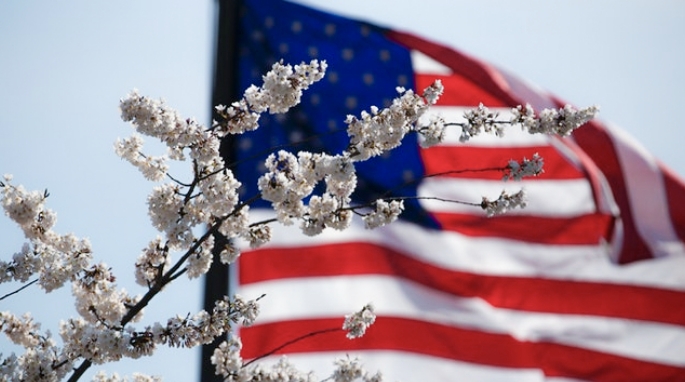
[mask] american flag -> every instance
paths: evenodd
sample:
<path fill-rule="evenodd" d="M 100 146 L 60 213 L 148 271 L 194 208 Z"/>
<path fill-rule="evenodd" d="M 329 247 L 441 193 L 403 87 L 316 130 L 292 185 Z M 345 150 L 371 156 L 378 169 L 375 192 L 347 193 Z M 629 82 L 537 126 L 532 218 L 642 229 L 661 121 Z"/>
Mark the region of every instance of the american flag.
<path fill-rule="evenodd" d="M 266 294 L 256 326 L 241 329 L 244 359 L 256 358 L 291 340 L 318 330 L 342 326 L 342 317 L 373 301 L 379 318 L 363 338 L 351 341 L 341 332 L 312 336 L 279 350 L 304 369 L 312 369 L 325 378 L 335 357 L 359 356 L 369 370 L 381 370 L 388 381 L 514 380 L 685 381 L 685 184 L 621 130 L 593 120 L 566 139 L 534 136 L 509 128 L 504 138 L 481 136 L 465 144 L 459 142 L 460 131 L 449 129 L 445 142 L 435 148 L 420 150 L 416 136 L 408 136 L 400 148 L 382 157 L 358 165 L 359 187 L 353 197 L 362 204 L 382 195 L 431 197 L 480 203 L 482 195 L 495 199 L 502 190 L 527 190 L 528 208 L 490 219 L 478 208 L 433 200 L 412 200 L 398 222 L 376 230 L 367 230 L 358 222 L 345 232 L 329 231 L 312 238 L 301 235 L 297 227 L 274 227 L 273 241 L 261 249 L 244 251 L 238 263 L 238 292 L 249 298 Z M 256 179 L 264 172 L 263 161 L 272 148 L 339 154 L 346 146 L 345 116 L 390 103 L 398 85 L 420 91 L 435 79 L 441 79 L 447 91 L 433 111 L 454 122 L 463 121 L 463 112 L 482 103 L 506 118 L 513 106 L 529 103 L 537 110 L 565 105 L 559 99 L 496 67 L 455 50 L 409 34 L 323 12 L 281 0 L 244 0 L 242 6 L 239 49 L 240 89 L 259 81 L 276 60 L 292 63 L 317 59 L 328 61 L 328 75 L 304 94 L 302 104 L 286 115 L 263 115 L 259 130 L 240 136 L 236 142 L 237 171 L 246 198 L 256 194 Z M 531 158 L 536 152 L 545 159 L 544 174 L 521 182 L 502 182 L 502 172 L 478 170 L 503 166 L 511 159 Z M 250 207 L 254 219 L 271 219 L 266 203 Z"/>

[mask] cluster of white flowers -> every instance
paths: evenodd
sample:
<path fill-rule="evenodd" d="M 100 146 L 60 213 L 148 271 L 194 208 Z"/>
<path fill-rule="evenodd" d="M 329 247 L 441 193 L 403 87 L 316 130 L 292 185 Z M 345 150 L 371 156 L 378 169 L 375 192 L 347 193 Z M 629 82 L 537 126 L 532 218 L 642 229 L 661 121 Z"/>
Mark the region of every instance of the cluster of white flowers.
<path fill-rule="evenodd" d="M 191 279 L 199 277 L 205 274 L 209 269 L 213 260 L 213 256 L 212 252 L 214 244 L 214 236 L 209 236 L 206 240 L 202 241 L 200 247 L 188 257 L 186 265 L 187 272 L 187 276 Z"/>
<path fill-rule="evenodd" d="M 359 380 L 366 382 L 382 382 L 382 375 L 379 371 L 375 374 L 371 374 L 365 370 L 361 361 L 357 358 L 351 358 L 349 357 L 337 359 L 335 363 L 336 368 L 333 373 L 330 379 L 331 379 L 335 382 L 353 382 Z"/>
<path fill-rule="evenodd" d="M 259 364 L 252 366 L 252 361 L 245 363 L 240 354 L 242 343 L 239 337 L 230 334 L 228 339 L 223 342 L 215 349 L 210 361 L 215 367 L 216 375 L 220 375 L 227 381 L 311 382 L 318 380 L 312 372 L 304 373 L 295 368 L 284 355 L 278 362 L 269 367 L 265 367 Z M 325 379 L 337 382 L 352 382 L 358 380 L 365 382 L 382 382 L 382 373 L 371 374 L 366 372 L 358 358 L 351 359 L 347 357 L 335 361 L 335 368 L 330 378 Z M 368 304 L 359 311 L 346 317 L 342 329 L 348 331 L 347 337 L 351 339 L 363 336 L 366 330 L 375 320 L 372 304 Z"/>
<path fill-rule="evenodd" d="M 254 86 L 249 87 L 245 93 L 245 98 L 251 109 L 259 113 L 269 110 L 272 113 L 283 113 L 299 103 L 302 95 L 302 91 L 307 89 L 310 85 L 320 80 L 324 77 L 327 66 L 325 61 L 312 60 L 309 64 L 300 64 L 293 67 L 289 65 L 283 65 L 282 61 L 273 65 L 272 70 L 267 73 L 263 78 L 263 84 L 261 88 Z"/>
<path fill-rule="evenodd" d="M 242 348 L 242 343 L 240 338 L 231 334 L 228 339 L 222 342 L 214 351 L 210 360 L 213 365 L 215 365 L 216 375 L 221 375 L 225 381 L 243 381 L 248 379 L 243 378 L 239 378 L 240 373 L 243 372 L 243 361 L 240 355 L 240 351 Z"/>
<path fill-rule="evenodd" d="M 309 63 L 292 66 L 277 62 L 263 78 L 264 82 L 261 87 L 251 86 L 245 93 L 244 98 L 229 107 L 218 106 L 217 111 L 226 121 L 216 122 L 214 128 L 206 129 L 191 119 L 185 119 L 163 102 L 139 95 L 135 90 L 121 101 L 122 120 L 131 122 L 138 133 L 159 139 L 168 146 L 169 157 L 173 159 L 185 159 L 185 151 L 192 160 L 195 178 L 190 184 L 183 184 L 177 181 L 156 186 L 148 198 L 148 212 L 154 226 L 165 235 L 167 250 L 188 250 L 200 239 L 194 233 L 194 227 L 222 222 L 219 231 L 228 237 L 241 237 L 247 240 L 254 246 L 262 245 L 270 239 L 270 228 L 264 225 L 250 226 L 246 205 L 237 210 L 239 200 L 237 190 L 241 185 L 227 169 L 219 153 L 220 140 L 226 133 L 241 133 L 256 128 L 259 116 L 262 112 L 281 113 L 300 102 L 302 91 L 323 77 L 327 63 L 314 60 Z M 142 138 L 135 133 L 131 138 L 117 140 L 115 147 L 116 153 L 139 168 L 146 178 L 155 181 L 161 181 L 167 173 L 166 157 L 152 157 L 142 153 Z M 211 245 L 203 243 L 202 248 L 187 258 L 187 275 L 192 278 L 198 277 L 206 272 L 211 264 Z M 287 207 L 279 209 L 279 216 L 301 217 L 306 213 L 298 201 L 306 195 L 291 192 L 276 205 Z M 153 274 L 160 275 L 157 267 L 154 271 L 149 266 L 144 269 L 137 267 L 148 276 L 139 274 L 139 282 L 149 283 Z M 222 261 L 234 261 L 237 256 L 236 247 L 229 247 L 221 254 Z M 158 260 L 140 259 L 139 264 L 150 264 L 156 268 Z M 269 190 L 273 188 L 275 192 L 284 192 L 276 187 L 265 187 L 263 193 L 267 195 Z M 281 187 L 276 176 L 269 184 Z M 148 256 L 154 256 L 155 251 L 147 251 Z M 346 187 L 346 192 L 351 192 L 352 187 Z"/>
<path fill-rule="evenodd" d="M 504 130 L 502 125 L 497 122 L 498 113 L 491 111 L 481 103 L 474 109 L 468 110 L 463 114 L 466 121 L 462 126 L 462 133 L 460 137 L 460 142 L 466 142 L 471 138 L 484 132 L 487 133 L 494 133 L 500 137 L 504 135 Z"/>
<path fill-rule="evenodd" d="M 574 130 L 593 119 L 599 110 L 598 106 L 593 106 L 580 109 L 576 109 L 570 105 L 566 105 L 562 108 L 558 109 L 543 109 L 536 118 L 533 108 L 529 105 L 524 106 L 518 106 L 512 110 L 511 122 L 521 124 L 522 128 L 532 134 L 554 134 L 562 136 L 567 136 Z"/>
<path fill-rule="evenodd" d="M 40 324 L 34 322 L 33 319 L 29 313 L 24 314 L 22 318 L 16 316 L 9 312 L 0 312 L 0 328 L 9 338 L 14 343 L 26 347 L 36 347 L 40 341 L 39 328 L 40 330 Z"/>
<path fill-rule="evenodd" d="M 305 373 L 297 369 L 289 362 L 287 357 L 283 356 L 275 364 L 270 367 L 266 367 L 260 364 L 254 365 L 245 364 L 240 354 L 243 345 L 238 336 L 230 334 L 227 340 L 222 342 L 214 351 L 210 360 L 214 366 L 216 371 L 216 375 L 222 376 L 225 381 L 236 381 L 245 382 L 249 381 L 278 382 L 286 381 L 289 382 L 313 382 L 318 380 L 313 373 Z"/>
<path fill-rule="evenodd" d="M 431 114 L 428 118 L 427 122 L 416 130 L 420 133 L 420 146 L 423 148 L 428 148 L 436 145 L 440 143 L 444 140 L 446 123 L 443 117 L 437 114 Z"/>
<path fill-rule="evenodd" d="M 280 222 L 287 225 L 292 224 L 294 219 L 301 219 L 300 229 L 308 235 L 314 235 L 322 232 L 324 228 L 329 227 L 340 230 L 347 228 L 351 222 L 352 216 L 351 211 L 345 209 L 350 201 L 350 196 L 356 187 L 357 181 L 354 165 L 350 158 L 346 155 L 313 154 L 308 152 L 299 152 L 297 156 L 285 151 L 280 151 L 276 154 L 271 154 L 266 161 L 267 172 L 259 178 L 258 185 L 264 199 L 271 202 Z M 306 206 L 303 200 L 312 193 L 316 184 L 324 180 L 326 187 L 325 192 L 321 195 L 313 195 Z"/>
<path fill-rule="evenodd" d="M 148 245 L 139 256 L 135 264 L 135 269 L 136 281 L 139 285 L 149 287 L 155 284 L 168 269 L 170 264 L 169 248 L 163 244 L 161 237 L 158 237 L 149 243 Z"/>
<path fill-rule="evenodd" d="M 82 271 L 81 275 L 72 285 L 72 293 L 76 300 L 76 308 L 80 315 L 89 323 L 100 323 L 108 327 L 117 327 L 125 314 L 127 314 L 130 307 L 135 305 L 140 298 L 129 296 L 124 289 L 118 289 L 115 281 L 115 277 L 105 263 L 100 263 Z M 138 319 L 142 316 L 138 315 L 134 319 Z"/>
<path fill-rule="evenodd" d="M 466 122 L 449 124 L 462 126 L 461 142 L 465 142 L 482 133 L 493 133 L 498 136 L 504 136 L 504 125 L 520 124 L 522 129 L 532 134 L 543 134 L 565 136 L 594 118 L 599 109 L 595 106 L 579 109 L 567 105 L 559 109 L 543 109 L 537 116 L 531 105 L 522 106 L 520 105 L 512 109 L 512 117 L 507 121 L 497 120 L 498 113 L 491 111 L 481 103 L 476 109 L 468 110 L 463 114 Z"/>
<path fill-rule="evenodd" d="M 402 200 L 393 200 L 389 202 L 382 199 L 380 199 L 375 202 L 375 209 L 363 217 L 363 220 L 367 229 L 371 229 L 386 225 L 396 220 L 404 209 L 404 205 Z"/>
<path fill-rule="evenodd" d="M 231 330 L 231 325 L 239 323 L 248 324 L 252 323 L 258 314 L 259 307 L 255 300 L 245 301 L 237 295 L 232 302 L 227 298 L 218 301 L 211 313 L 203 310 L 192 316 L 177 316 L 169 318 L 164 325 L 158 322 L 139 332 L 130 326 L 124 328 L 107 325 L 104 320 L 97 322 L 88 322 L 82 318 L 70 319 L 61 323 L 60 334 L 65 344 L 62 351 L 65 358 L 70 360 L 85 358 L 96 364 L 115 361 L 125 357 L 135 358 L 152 355 L 158 345 L 188 348 L 210 343 L 220 336 Z"/>
<path fill-rule="evenodd" d="M 5 333 L 12 342 L 27 349 L 25 353 L 18 357 L 13 353 L 3 360 L 0 352 L 0 381 L 17 381 L 38 380 L 35 376 L 41 376 L 41 381 L 58 381 L 63 378 L 70 369 L 72 364 L 65 356 L 48 333 L 44 334 L 39 332 L 40 324 L 35 323 L 30 315 L 26 314 L 20 318 L 8 312 L 0 312 L 0 330 Z"/>
<path fill-rule="evenodd" d="M 342 328 L 347 331 L 347 338 L 352 339 L 363 336 L 368 328 L 375 322 L 376 317 L 374 313 L 374 308 L 372 304 L 366 304 L 361 310 L 350 315 L 346 315 Z"/>
<path fill-rule="evenodd" d="M 514 194 L 510 194 L 503 190 L 498 198 L 494 200 L 490 200 L 486 197 L 483 197 L 480 205 L 486 212 L 488 216 L 500 215 L 517 208 L 525 208 L 526 204 L 524 189 L 522 189 Z"/>
<path fill-rule="evenodd" d="M 521 161 L 510 160 L 505 169 L 505 174 L 502 179 L 505 181 L 512 179 L 516 180 L 520 180 L 525 177 L 532 176 L 539 176 L 543 171 L 544 161 L 542 157 L 540 157 L 538 153 L 534 153 L 531 159 L 525 158 Z"/>
<path fill-rule="evenodd" d="M 45 208 L 44 204 L 48 195 L 47 191 L 43 192 L 25 190 L 23 186 L 15 186 L 11 184 L 12 176 L 4 175 L 4 182 L 0 182 L 2 201 L 2 206 L 6 214 L 19 225 L 29 242 L 24 244 L 20 252 L 15 253 L 11 261 L 0 261 L 0 283 L 16 280 L 24 283 L 34 274 L 38 274 L 38 283 L 47 293 L 64 285 L 66 281 L 74 280 L 80 271 L 87 267 L 92 257 L 91 245 L 87 239 L 80 239 L 71 234 L 63 235 L 56 234 L 52 229 L 56 221 L 56 215 L 52 210 Z"/>
<path fill-rule="evenodd" d="M 240 355 L 241 343 L 239 338 L 232 336 L 229 340 L 222 342 L 214 351 L 211 361 L 216 369 L 216 375 L 221 375 L 225 381 L 256 382 L 313 382 L 321 380 L 312 372 L 302 372 L 293 365 L 286 356 L 280 357 L 278 361 L 269 367 L 261 365 L 245 365 Z M 359 359 L 346 357 L 334 361 L 335 369 L 329 378 L 324 379 L 324 381 L 345 382 L 361 381 L 366 382 L 382 382 L 382 374 L 378 371 L 375 375 L 367 372 Z"/>
<path fill-rule="evenodd" d="M 137 168 L 143 174 L 145 178 L 151 181 L 159 181 L 163 180 L 169 168 L 166 156 L 161 156 L 155 157 L 142 155 L 143 143 L 143 138 L 139 135 L 135 134 L 127 139 L 118 139 L 115 143 L 115 151 L 121 158 L 126 160 Z"/>
<path fill-rule="evenodd" d="M 312 372 L 304 373 L 293 366 L 285 356 L 281 357 L 278 361 L 270 367 L 266 367 L 260 364 L 254 365 L 245 364 L 240 354 L 242 347 L 242 341 L 236 336 L 230 335 L 228 339 L 220 344 L 215 350 L 211 358 L 211 362 L 215 367 L 215 374 L 223 377 L 224 381 L 257 382 L 314 382 L 318 380 Z"/>
<path fill-rule="evenodd" d="M 267 110 L 271 113 L 283 113 L 299 103 L 301 99 L 302 91 L 307 89 L 311 85 L 324 77 L 327 66 L 325 61 L 312 60 L 309 64 L 303 63 L 294 66 L 286 65 L 281 62 L 275 63 L 270 71 L 262 77 L 264 83 L 261 87 L 251 86 L 245 91 L 243 99 L 228 106 L 218 105 L 215 109 L 224 121 L 214 123 L 215 128 L 222 136 L 228 133 L 233 134 L 238 134 L 258 128 L 259 115 Z"/>
<path fill-rule="evenodd" d="M 347 131 L 350 138 L 350 142 L 347 152 L 354 161 L 362 161 L 379 155 L 400 145 L 405 135 L 411 131 L 415 131 L 424 136 L 424 146 L 438 143 L 444 135 L 444 121 L 440 118 L 432 119 L 428 126 L 421 126 L 417 123 L 430 107 L 435 104 L 444 90 L 441 83 L 438 79 L 432 85 L 425 89 L 422 97 L 413 92 L 402 87 L 398 87 L 397 90 L 400 96 L 394 99 L 390 107 L 380 110 L 374 106 L 370 108 L 370 113 L 365 111 L 361 112 L 361 119 L 351 115 L 348 116 L 345 122 L 348 126 Z"/>

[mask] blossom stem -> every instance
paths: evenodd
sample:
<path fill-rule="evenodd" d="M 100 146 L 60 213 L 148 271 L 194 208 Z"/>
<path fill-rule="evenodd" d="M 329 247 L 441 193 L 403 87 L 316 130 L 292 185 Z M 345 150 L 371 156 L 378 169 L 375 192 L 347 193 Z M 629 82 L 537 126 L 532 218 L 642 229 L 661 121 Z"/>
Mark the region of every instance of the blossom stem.
<path fill-rule="evenodd" d="M 92 364 L 91 360 L 85 359 L 79 366 L 70 377 L 67 382 L 74 382 L 79 380 L 79 379 Z"/>
<path fill-rule="evenodd" d="M 389 196 L 394 192 L 408 186 L 419 183 L 426 179 L 433 177 L 456 174 L 469 173 L 484 172 L 505 171 L 507 167 L 505 165 L 500 167 L 489 167 L 477 169 L 465 169 L 445 171 L 436 173 L 427 174 L 416 180 L 408 181 L 392 189 L 390 189 L 383 193 L 379 198 L 385 199 Z"/>
<path fill-rule="evenodd" d="M 493 120 L 488 122 L 495 124 L 510 125 L 514 125 L 516 122 L 504 120 Z M 467 125 L 467 122 L 447 122 L 443 125 L 446 127 L 453 126 L 463 127 Z"/>
<path fill-rule="evenodd" d="M 274 354 L 280 350 L 290 345 L 298 342 L 307 338 L 312 337 L 317 335 L 329 333 L 337 331 L 342 331 L 342 329 L 337 327 L 331 328 L 323 329 L 305 334 L 298 337 L 290 340 L 267 352 L 243 364 L 243 368 L 248 366 L 254 362 L 267 357 Z"/>
<path fill-rule="evenodd" d="M 16 290 L 12 292 L 10 292 L 1 297 L 0 296 L 0 301 L 5 299 L 6 298 L 18 293 L 32 285 L 39 281 L 36 279 L 29 282 Z"/>

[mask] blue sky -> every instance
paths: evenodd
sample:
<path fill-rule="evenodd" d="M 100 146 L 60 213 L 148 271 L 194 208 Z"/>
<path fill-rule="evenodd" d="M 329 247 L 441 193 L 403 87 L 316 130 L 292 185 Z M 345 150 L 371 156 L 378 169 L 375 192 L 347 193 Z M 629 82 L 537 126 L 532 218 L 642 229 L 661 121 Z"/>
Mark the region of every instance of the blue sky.
<path fill-rule="evenodd" d="M 208 122 L 214 27 L 214 1 L 121 0 L 116 2 L 4 0 L 0 4 L 0 173 L 14 173 L 15 181 L 33 189 L 50 189 L 49 206 L 58 212 L 57 232 L 71 232 L 91 238 L 97 257 L 113 267 L 120 285 L 135 293 L 142 293 L 133 282 L 133 261 L 155 232 L 149 225 L 144 203 L 151 186 L 135 170 L 113 154 L 113 140 L 130 134 L 130 127 L 119 120 L 118 100 L 135 87 L 144 94 L 165 99 L 187 116 Z M 681 147 L 684 136 L 679 114 L 685 95 L 685 3 L 674 1 L 510 1 L 464 2 L 448 0 L 429 0 L 418 2 L 351 0 L 341 2 L 302 0 L 303 3 L 404 30 L 450 45 L 516 74 L 578 106 L 601 105 L 601 118 L 622 127 L 681 176 L 685 176 L 685 156 Z M 0 310 L 31 311 L 55 333 L 58 319 L 74 314 L 67 289 L 46 296 L 34 287 L 0 303 Z M 168 381 L 196 378 L 198 354 L 186 350 L 170 350 L 154 363 L 147 359 L 108 366 L 104 369 L 126 375 L 135 371 L 166 376 Z M 196 312 L 200 307 L 200 283 L 181 282 L 148 308 L 146 324 L 179 313 Z M 19 230 L 4 217 L 0 219 L 1 256 L 8 259 L 23 243 Z M 12 350 L 5 338 L 1 338 L 0 353 Z M 18 286 L 0 285 L 0 295 Z"/>

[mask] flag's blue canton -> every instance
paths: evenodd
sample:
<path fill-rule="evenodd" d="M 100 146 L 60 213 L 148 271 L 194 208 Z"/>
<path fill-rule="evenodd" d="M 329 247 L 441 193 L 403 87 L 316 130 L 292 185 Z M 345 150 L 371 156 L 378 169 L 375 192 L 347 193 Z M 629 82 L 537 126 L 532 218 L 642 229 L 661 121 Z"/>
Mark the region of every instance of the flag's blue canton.
<path fill-rule="evenodd" d="M 286 63 L 295 64 L 313 59 L 326 60 L 328 64 L 326 77 L 306 91 L 300 105 L 285 115 L 262 115 L 259 130 L 237 137 L 238 176 L 245 186 L 244 197 L 255 195 L 258 191 L 255 187 L 257 178 L 264 172 L 263 163 L 270 148 L 281 147 L 292 152 L 304 150 L 337 154 L 344 150 L 348 142 L 344 121 L 349 113 L 357 116 L 372 105 L 386 107 L 397 94 L 396 87 L 415 88 L 409 51 L 387 39 L 382 28 L 366 23 L 344 18 L 279 0 L 245 0 L 242 8 L 239 49 L 240 93 L 252 84 L 261 84 L 261 76 L 269 70 L 274 62 L 281 59 Z M 424 174 L 415 135 L 411 133 L 400 147 L 385 156 L 357 164 L 358 188 L 352 198 L 357 202 L 370 202 L 391 189 L 394 196 L 416 196 L 417 182 Z M 405 202 L 406 210 L 402 217 L 423 225 L 435 227 L 436 223 L 419 205 L 417 200 Z M 305 141 L 300 145 L 283 147 L 291 143 Z M 397 186 L 411 184 L 402 188 Z"/>

